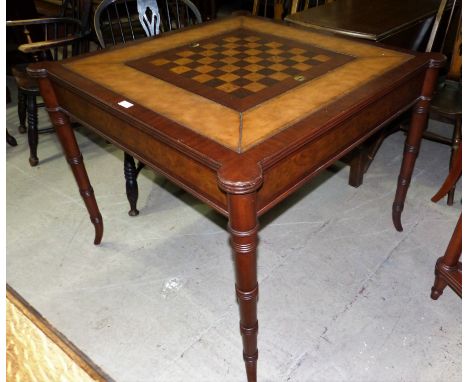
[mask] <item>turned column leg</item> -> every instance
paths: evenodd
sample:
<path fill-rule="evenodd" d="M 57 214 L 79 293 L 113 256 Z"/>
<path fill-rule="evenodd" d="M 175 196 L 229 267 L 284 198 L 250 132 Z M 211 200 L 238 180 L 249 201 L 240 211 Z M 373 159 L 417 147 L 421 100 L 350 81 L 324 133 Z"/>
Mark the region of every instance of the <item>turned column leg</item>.
<path fill-rule="evenodd" d="M 138 192 L 137 174 L 138 174 L 134 159 L 131 155 L 125 152 L 124 155 L 124 174 L 126 181 L 126 190 L 127 198 L 129 202 L 130 206 L 130 211 L 127 213 L 131 216 L 136 216 L 140 213 L 137 208 Z"/>
<path fill-rule="evenodd" d="M 258 330 L 257 311 L 258 288 L 257 277 L 256 252 L 258 240 L 257 236 L 258 226 L 256 211 L 256 191 L 255 193 L 236 195 L 228 194 L 229 222 L 229 231 L 231 235 L 231 244 L 235 260 L 236 284 L 236 294 L 239 305 L 240 315 L 240 330 L 243 342 L 243 355 L 245 363 L 248 382 L 256 382 L 256 368 L 258 356 L 257 343 L 257 334 Z"/>
<path fill-rule="evenodd" d="M 24 92 L 20 89 L 18 89 L 18 104 L 17 109 L 19 121 L 18 131 L 22 134 L 26 132 L 26 96 Z"/>
<path fill-rule="evenodd" d="M 75 136 L 68 117 L 59 107 L 56 95 L 44 69 L 27 69 L 31 77 L 37 78 L 42 96 L 46 105 L 47 110 L 60 142 L 76 181 L 81 195 L 90 216 L 91 221 L 94 226 L 95 232 L 94 244 L 100 244 L 103 234 L 103 222 L 86 169 L 83 162 L 83 158 L 78 146 Z"/>
<path fill-rule="evenodd" d="M 28 141 L 30 153 L 29 162 L 31 166 L 36 166 L 38 163 L 37 151 L 38 141 L 38 113 L 37 109 L 36 96 L 33 94 L 28 94 L 27 99 L 27 108 L 28 126 L 27 130 L 28 134 Z"/>
<path fill-rule="evenodd" d="M 435 280 L 434 285 L 431 290 L 431 299 L 437 300 L 442 295 L 443 291 L 448 284 L 446 277 L 443 276 L 442 273 L 448 274 L 458 271 L 458 263 L 461 255 L 462 247 L 462 216 L 461 214 L 446 250 L 444 256 L 438 259 L 435 268 Z M 459 295 L 461 295 L 461 286 Z"/>
<path fill-rule="evenodd" d="M 430 65 L 426 72 L 421 96 L 413 109 L 411 120 L 404 148 L 403 159 L 398 179 L 398 183 L 392 210 L 392 217 L 393 223 L 397 231 L 402 231 L 401 217 L 407 192 L 409 187 L 415 163 L 419 150 L 423 132 L 427 125 L 430 101 L 436 84 L 438 72 L 441 62 L 435 61 L 431 61 Z"/>

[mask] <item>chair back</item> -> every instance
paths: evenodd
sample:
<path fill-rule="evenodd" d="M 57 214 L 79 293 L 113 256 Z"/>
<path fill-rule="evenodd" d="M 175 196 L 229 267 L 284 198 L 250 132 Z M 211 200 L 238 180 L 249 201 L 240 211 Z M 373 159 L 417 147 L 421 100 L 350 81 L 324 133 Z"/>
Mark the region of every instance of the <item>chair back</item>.
<path fill-rule="evenodd" d="M 84 31 L 91 30 L 90 19 L 92 0 L 63 0 L 60 16 L 63 17 L 68 17 L 80 20 Z"/>
<path fill-rule="evenodd" d="M 94 26 L 99 44 L 103 47 L 124 43 L 141 38 L 154 36 L 164 32 L 183 28 L 190 25 L 201 23 L 202 19 L 200 13 L 195 5 L 189 0 L 103 0 L 96 9 L 94 17 Z"/>
<path fill-rule="evenodd" d="M 35 62 L 45 60 L 60 60 L 81 53 L 81 42 L 83 38 L 82 28 L 80 20 L 64 17 L 57 17 L 55 18 L 43 18 L 23 20 L 14 20 L 6 22 L 7 27 L 16 28 L 23 36 L 22 43 L 18 46 L 18 50 L 23 53 L 29 55 L 29 62 Z"/>

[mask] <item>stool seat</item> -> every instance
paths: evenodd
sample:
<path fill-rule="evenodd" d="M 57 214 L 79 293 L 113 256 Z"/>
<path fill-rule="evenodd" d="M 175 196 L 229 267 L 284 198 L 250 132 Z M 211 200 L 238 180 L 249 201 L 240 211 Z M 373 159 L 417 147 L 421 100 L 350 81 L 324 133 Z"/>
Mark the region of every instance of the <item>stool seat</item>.
<path fill-rule="evenodd" d="M 29 76 L 26 71 L 27 64 L 20 64 L 12 68 L 12 73 L 16 81 L 18 88 L 25 92 L 34 92 L 39 94 L 39 89 L 38 85 L 37 80 Z"/>
<path fill-rule="evenodd" d="M 452 80 L 445 80 L 443 84 L 438 88 L 433 99 L 431 103 L 431 107 L 433 111 L 446 115 L 448 117 L 455 118 L 461 115 L 462 111 L 462 87 L 461 82 Z"/>

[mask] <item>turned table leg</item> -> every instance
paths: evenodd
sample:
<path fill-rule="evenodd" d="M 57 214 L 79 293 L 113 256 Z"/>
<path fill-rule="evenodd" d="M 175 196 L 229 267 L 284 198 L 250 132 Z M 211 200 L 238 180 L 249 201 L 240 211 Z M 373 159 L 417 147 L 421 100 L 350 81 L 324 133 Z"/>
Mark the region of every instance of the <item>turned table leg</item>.
<path fill-rule="evenodd" d="M 70 165 L 72 171 L 79 188 L 80 193 L 90 216 L 91 221 L 94 226 L 95 232 L 94 244 L 100 244 L 103 234 L 103 223 L 101 215 L 83 162 L 83 158 L 79 148 L 72 128 L 68 117 L 60 108 L 55 93 L 51 84 L 47 77 L 47 72 L 44 70 L 28 70 L 28 73 L 33 77 L 37 78 L 42 96 L 46 105 L 47 110 L 66 157 L 67 161 Z"/>
<path fill-rule="evenodd" d="M 140 213 L 137 208 L 138 192 L 137 174 L 138 174 L 134 159 L 131 155 L 125 152 L 124 155 L 124 174 L 126 181 L 126 192 L 128 201 L 130 205 L 130 209 L 128 213 L 131 216 L 136 216 Z"/>
<path fill-rule="evenodd" d="M 423 132 L 427 126 L 428 116 L 430 103 L 437 79 L 439 69 L 441 62 L 435 61 L 431 61 L 426 73 L 421 95 L 413 110 L 410 124 L 404 148 L 403 158 L 398 180 L 397 188 L 392 209 L 392 217 L 393 223 L 397 231 L 402 231 L 401 217 L 407 192 L 409 187 L 415 163 L 419 150 Z"/>
<path fill-rule="evenodd" d="M 243 342 L 243 355 L 245 363 L 248 382 L 256 382 L 256 368 L 258 356 L 257 343 L 257 334 L 258 330 L 257 311 L 258 288 L 257 277 L 256 252 L 258 240 L 257 236 L 258 226 L 256 211 L 256 192 L 251 194 L 234 195 L 232 194 L 228 195 L 229 221 L 229 231 L 231 235 L 231 244 L 235 260 L 236 286 L 236 294 L 239 305 L 240 315 L 240 330 Z"/>

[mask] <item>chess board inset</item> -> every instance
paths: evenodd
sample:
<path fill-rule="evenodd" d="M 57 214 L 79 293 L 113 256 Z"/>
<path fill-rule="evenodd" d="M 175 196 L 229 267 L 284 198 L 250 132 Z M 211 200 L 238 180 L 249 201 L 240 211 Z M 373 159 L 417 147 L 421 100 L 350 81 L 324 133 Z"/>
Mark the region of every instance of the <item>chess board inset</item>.
<path fill-rule="evenodd" d="M 344 64 L 354 59 L 354 57 L 329 51 L 313 46 L 281 38 L 264 35 L 248 30 L 237 30 L 233 32 L 224 34 L 126 63 L 127 65 L 200 95 L 240 111 L 243 111 L 287 90 L 291 89 Z"/>

